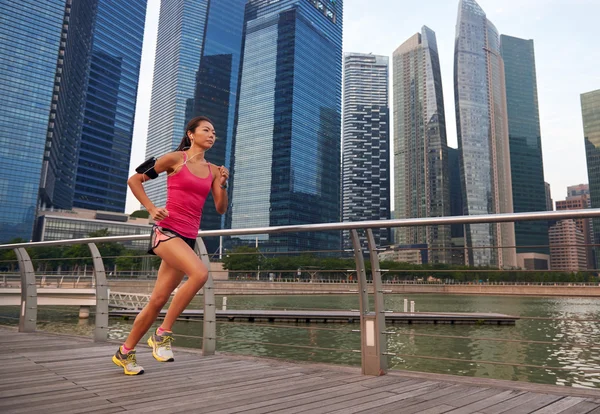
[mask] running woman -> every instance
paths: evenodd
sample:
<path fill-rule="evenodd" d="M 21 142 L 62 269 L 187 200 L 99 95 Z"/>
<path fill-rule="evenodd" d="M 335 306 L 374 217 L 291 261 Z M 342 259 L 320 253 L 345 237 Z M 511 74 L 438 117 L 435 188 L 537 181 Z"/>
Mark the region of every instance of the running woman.
<path fill-rule="evenodd" d="M 148 340 L 154 358 L 161 362 L 175 361 L 171 345 L 173 340 L 172 325 L 207 281 L 209 271 L 194 251 L 204 205 L 208 194 L 212 191 L 216 209 L 219 214 L 225 214 L 228 205 L 227 182 L 230 172 L 223 166 L 217 167 L 206 160 L 204 155 L 213 145 L 216 138 L 212 123 L 207 117 L 195 117 L 188 123 L 184 137 L 176 150 L 157 159 L 150 159 L 136 169 L 137 173 L 129 178 L 128 184 L 134 195 L 150 214 L 156 223 L 152 229 L 149 253 L 157 255 L 162 259 L 155 285 L 148 303 L 138 315 L 126 340 L 119 348 L 112 359 L 115 364 L 123 368 L 126 375 L 139 375 L 145 371 L 136 361 L 135 347 L 156 320 L 161 310 L 186 274 L 189 278 L 177 291 L 162 323 Z M 164 208 L 155 206 L 148 197 L 143 187 L 143 183 L 158 176 L 161 172 L 167 172 L 167 202 Z"/>

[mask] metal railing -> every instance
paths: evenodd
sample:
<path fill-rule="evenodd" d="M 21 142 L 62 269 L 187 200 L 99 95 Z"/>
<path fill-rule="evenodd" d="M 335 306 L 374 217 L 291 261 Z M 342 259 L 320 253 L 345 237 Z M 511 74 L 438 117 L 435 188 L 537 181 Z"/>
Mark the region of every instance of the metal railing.
<path fill-rule="evenodd" d="M 387 352 L 387 337 L 395 333 L 386 331 L 382 275 L 383 270 L 379 266 L 378 251 L 373 234 L 372 229 L 397 227 L 514 222 L 536 220 L 552 221 L 566 219 L 600 217 L 600 209 L 547 212 L 518 213 L 469 216 L 424 218 L 335 223 L 202 231 L 198 233 L 197 253 L 210 270 L 209 256 L 201 237 L 271 234 L 298 232 L 333 231 L 349 230 L 352 241 L 356 280 L 358 285 L 361 343 L 361 364 L 363 375 L 382 375 L 388 371 L 388 356 L 423 358 L 432 358 L 440 360 L 456 360 L 452 358 L 433 357 Z M 106 341 L 108 332 L 108 286 L 105 267 L 96 243 L 133 241 L 148 239 L 149 236 L 139 235 L 117 236 L 0 245 L 0 250 L 13 249 L 16 255 L 21 282 L 21 302 L 19 318 L 19 332 L 32 332 L 36 330 L 37 312 L 37 292 L 36 277 L 32 261 L 26 249 L 38 247 L 83 244 L 87 245 L 91 253 L 93 265 L 93 278 L 96 291 L 96 309 L 94 339 L 98 341 Z M 204 355 L 211 355 L 215 352 L 217 336 L 216 331 L 216 310 L 213 278 L 210 274 L 204 289 L 202 350 Z M 371 281 L 367 280 L 364 252 L 358 230 L 364 230 L 370 263 Z M 527 365 L 493 361 L 479 361 L 485 363 L 504 365 L 523 366 Z M 369 306 L 370 291 L 372 294 L 372 306 Z M 289 343 L 290 347 L 303 347 Z M 490 338 L 479 338 L 483 340 L 494 340 Z M 320 347 L 329 350 L 334 349 Z"/>

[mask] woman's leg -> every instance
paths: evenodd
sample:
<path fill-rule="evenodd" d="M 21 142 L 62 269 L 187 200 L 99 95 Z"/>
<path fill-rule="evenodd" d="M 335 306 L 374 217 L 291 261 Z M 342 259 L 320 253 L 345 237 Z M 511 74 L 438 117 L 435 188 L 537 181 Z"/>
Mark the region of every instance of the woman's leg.
<path fill-rule="evenodd" d="M 129 349 L 133 349 L 145 334 L 157 318 L 161 310 L 167 302 L 175 288 L 181 283 L 184 273 L 176 268 L 171 266 L 163 260 L 159 269 L 156 283 L 148 303 L 136 318 L 130 333 L 124 344 Z M 159 246 L 167 245 L 176 240 L 182 240 L 175 238 L 165 242 L 161 242 Z"/>
<path fill-rule="evenodd" d="M 159 256 L 170 266 L 177 269 L 184 274 L 188 276 L 188 280 L 179 288 L 170 305 L 165 318 L 162 323 L 161 328 L 166 331 L 171 331 L 174 323 L 182 312 L 189 304 L 208 279 L 208 271 L 206 267 L 191 247 L 180 238 L 174 238 L 166 242 L 162 243 L 153 251 Z"/>

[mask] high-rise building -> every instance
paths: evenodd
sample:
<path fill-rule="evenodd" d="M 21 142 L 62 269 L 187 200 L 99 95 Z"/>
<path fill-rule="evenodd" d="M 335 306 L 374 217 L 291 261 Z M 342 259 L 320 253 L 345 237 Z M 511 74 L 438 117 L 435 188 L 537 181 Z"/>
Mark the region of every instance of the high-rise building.
<path fill-rule="evenodd" d="M 238 118 L 235 142 L 231 215 L 231 227 L 239 228 L 331 222 L 340 222 L 340 145 L 342 62 L 342 18 L 343 0 L 283 0 L 275 2 L 268 0 L 251 0 L 247 3 L 244 27 L 243 59 L 238 104 Z M 339 232 L 306 233 L 250 236 L 239 236 L 237 241 L 254 243 L 257 238 L 265 248 L 281 251 L 315 249 L 340 249 L 341 243 Z"/>
<path fill-rule="evenodd" d="M 136 103 L 147 0 L 132 2 L 108 0 L 98 0 L 97 9 L 92 38 L 91 58 L 84 111 L 73 203 L 73 207 L 106 211 L 123 212 L 125 207 Z"/>
<path fill-rule="evenodd" d="M 590 246 L 593 242 L 593 228 L 591 224 L 591 219 L 579 218 L 574 220 L 579 231 L 583 234 L 587 261 L 587 269 L 595 269 L 594 253 L 594 249 Z M 590 201 L 589 200 L 589 195 L 584 193 L 585 189 L 574 189 L 573 193 L 583 192 L 583 194 L 575 196 L 568 196 L 566 200 L 556 202 L 556 210 L 577 210 L 589 208 Z M 568 194 L 572 193 L 572 187 L 569 187 Z"/>
<path fill-rule="evenodd" d="M 156 62 L 152 95 L 149 133 L 146 152 L 147 157 L 159 156 L 176 148 L 184 134 L 186 124 L 191 118 L 201 115 L 210 118 L 216 131 L 217 140 L 206 156 L 207 160 L 216 165 L 231 166 L 239 76 L 244 15 L 246 0 L 213 1 L 203 0 L 162 0 L 156 55 Z M 225 217 L 217 213 L 210 194 L 202 213 L 201 229 L 207 230 L 224 228 Z M 148 194 L 156 205 L 166 204 L 166 192 L 165 177 L 160 177 L 147 185 Z M 216 240 L 205 239 L 208 251 L 216 250 Z"/>
<path fill-rule="evenodd" d="M 146 151 L 146 158 L 157 157 L 174 150 L 179 144 L 184 135 L 187 120 L 186 111 L 193 105 L 196 87 L 196 81 L 203 45 L 209 0 L 161 0 L 155 60 Z M 158 206 L 164 206 L 166 202 L 166 173 L 145 184 L 145 189 L 152 202 Z"/>
<path fill-rule="evenodd" d="M 567 197 L 578 197 L 584 195 L 588 195 L 588 197 L 590 193 L 589 190 L 589 185 L 587 184 L 577 184 L 579 185 L 568 186 L 567 189 Z M 589 204 L 588 208 L 591 208 L 591 201 L 589 197 L 588 198 Z"/>
<path fill-rule="evenodd" d="M 505 35 L 500 35 L 501 53 L 504 63 L 508 120 L 513 203 L 514 212 L 546 211 L 545 190 L 537 89 L 535 58 L 533 40 L 527 40 Z M 548 223 L 544 221 L 515 222 L 515 234 L 517 253 L 524 253 L 528 252 L 544 254 L 549 254 L 548 243 Z"/>
<path fill-rule="evenodd" d="M 587 266 L 584 235 L 577 227 L 575 220 L 561 220 L 552 225 L 549 230 L 550 248 L 551 270 L 574 271 L 585 270 Z"/>
<path fill-rule="evenodd" d="M 1 0 L 0 5 L 0 78 L 0 88 L 2 95 L 0 102 L 0 161 L 3 170 L 0 179 L 0 242 L 6 242 L 14 238 L 31 239 L 34 224 L 42 166 L 45 153 L 48 120 L 54 94 L 56 66 L 59 55 L 65 8 L 65 0 L 50 0 L 41 2 L 36 0 L 24 0 L 16 2 Z"/>
<path fill-rule="evenodd" d="M 450 182 L 450 216 L 461 216 L 465 214 L 464 209 L 460 170 L 460 154 L 459 149 L 448 147 L 449 180 Z M 464 231 L 465 227 L 463 224 L 454 224 L 450 226 L 451 230 L 451 241 L 452 245 L 451 256 L 451 264 L 458 265 L 465 265 L 465 251 Z"/>
<path fill-rule="evenodd" d="M 451 211 L 448 153 L 440 67 L 435 32 L 424 26 L 421 33 L 417 33 L 397 48 L 393 55 L 394 118 L 395 218 L 415 218 L 449 216 Z M 426 227 L 405 227 L 396 229 L 397 243 L 401 245 L 426 244 L 431 250 L 429 256 L 431 263 L 449 263 L 451 255 L 451 237 L 450 226 L 428 226 Z"/>
<path fill-rule="evenodd" d="M 591 208 L 600 208 L 600 89 L 590 92 L 581 95 L 581 101 L 583 124 L 587 163 L 589 190 L 591 202 Z M 592 219 L 593 235 L 593 244 L 597 245 L 600 244 L 600 219 Z M 594 257 L 600 257 L 600 248 L 594 247 Z"/>
<path fill-rule="evenodd" d="M 378 220 L 390 218 L 390 156 L 388 91 L 389 57 L 357 53 L 346 53 L 344 57 L 344 100 L 342 166 L 342 221 Z M 375 242 L 379 246 L 386 246 L 391 244 L 389 229 L 374 229 Z M 343 233 L 343 244 L 345 249 L 353 247 L 348 232 Z"/>
<path fill-rule="evenodd" d="M 500 39 L 497 31 L 475 0 L 460 0 L 456 30 L 454 83 L 458 140 L 461 157 L 461 179 L 466 213 L 470 215 L 497 213 L 509 213 L 513 211 L 507 113 L 503 59 L 500 53 Z M 469 248 L 469 264 L 477 266 L 497 266 L 503 268 L 516 267 L 514 223 L 478 224 L 466 226 L 466 243 Z"/>
<path fill-rule="evenodd" d="M 75 181 L 77 172 L 87 88 L 91 61 L 92 41 L 98 0 L 84 1 L 66 0 L 63 27 L 55 72 L 54 90 L 48 125 L 46 148 L 40 184 L 39 205 L 42 210 L 46 208 L 71 210 L 73 204 Z"/>

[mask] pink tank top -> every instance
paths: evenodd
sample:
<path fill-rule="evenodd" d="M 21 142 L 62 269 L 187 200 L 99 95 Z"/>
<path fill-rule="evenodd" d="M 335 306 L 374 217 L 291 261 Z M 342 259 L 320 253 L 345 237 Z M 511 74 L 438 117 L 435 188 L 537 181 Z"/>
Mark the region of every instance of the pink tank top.
<path fill-rule="evenodd" d="M 184 163 L 178 172 L 167 177 L 167 197 L 166 208 L 169 213 L 168 217 L 156 223 L 157 225 L 174 231 L 182 236 L 195 239 L 199 230 L 203 208 L 212 185 L 212 172 L 209 165 L 209 175 L 205 178 L 200 178 L 193 174 L 187 167 L 187 155 L 184 151 Z"/>

